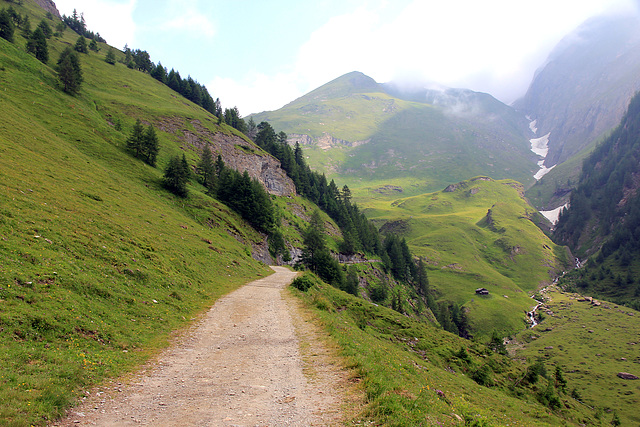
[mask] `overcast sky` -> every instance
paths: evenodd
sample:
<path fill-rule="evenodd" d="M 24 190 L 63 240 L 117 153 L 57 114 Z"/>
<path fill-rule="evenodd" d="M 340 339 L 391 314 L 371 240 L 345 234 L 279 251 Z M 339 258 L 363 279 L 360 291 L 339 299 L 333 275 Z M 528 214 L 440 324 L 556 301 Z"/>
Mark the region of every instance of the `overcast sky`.
<path fill-rule="evenodd" d="M 551 48 L 566 34 L 590 17 L 613 8 L 630 14 L 635 9 L 633 0 L 445 0 L 161 0 L 54 0 L 61 14 L 71 15 L 74 8 L 83 13 L 90 30 L 101 34 L 110 45 L 121 49 L 126 46 L 148 51 L 151 59 L 205 84 L 214 98 L 219 97 L 224 108 L 238 106 L 242 115 L 276 109 L 323 84 L 348 72 L 361 71 L 381 83 L 393 80 L 425 81 L 486 92 L 507 103 L 524 94 L 536 69 L 542 65 Z"/>

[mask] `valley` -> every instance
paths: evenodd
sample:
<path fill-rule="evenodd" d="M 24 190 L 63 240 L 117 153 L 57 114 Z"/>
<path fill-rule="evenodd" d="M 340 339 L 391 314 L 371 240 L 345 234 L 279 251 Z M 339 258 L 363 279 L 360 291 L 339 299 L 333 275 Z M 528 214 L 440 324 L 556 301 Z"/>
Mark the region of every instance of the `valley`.
<path fill-rule="evenodd" d="M 638 425 L 638 330 L 640 287 L 639 184 L 640 98 L 634 98 L 637 48 L 633 19 L 593 20 L 578 29 L 579 43 L 568 35 L 536 75 L 524 98 L 508 106 L 487 93 L 433 85 L 408 88 L 393 82 L 379 83 L 359 71 L 342 75 L 278 109 L 241 118 L 237 108 L 226 108 L 195 80 L 152 63 L 146 51 L 114 48 L 68 16 L 64 22 L 49 1 L 0 1 L 0 24 L 15 22 L 12 40 L 0 36 L 0 422 L 1 426 L 102 424 L 321 425 L 457 426 Z M 83 70 L 79 90 L 69 92 L 59 58 L 75 54 Z M 48 60 L 28 49 L 46 26 L 57 28 L 47 39 Z M 138 125 L 145 131 L 141 139 L 153 155 L 141 155 L 135 141 Z M 93 48 L 78 51 L 79 25 Z M 604 58 L 593 71 L 584 65 L 602 54 Z M 605 40 L 597 36 L 618 25 L 618 30 Z M 576 256 L 585 262 L 575 269 Z"/>

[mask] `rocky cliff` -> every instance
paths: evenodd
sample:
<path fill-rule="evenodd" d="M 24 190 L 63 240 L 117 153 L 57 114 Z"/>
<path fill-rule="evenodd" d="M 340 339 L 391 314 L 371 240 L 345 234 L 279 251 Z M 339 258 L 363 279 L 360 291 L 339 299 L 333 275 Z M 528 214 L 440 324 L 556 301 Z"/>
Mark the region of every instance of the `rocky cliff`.
<path fill-rule="evenodd" d="M 55 16 L 56 16 L 61 19 L 61 16 L 55 4 L 52 0 L 35 0 L 35 4 L 36 3 L 40 6 L 47 12 L 49 12 Z"/>
<path fill-rule="evenodd" d="M 281 196 L 296 194 L 294 182 L 287 176 L 278 160 L 264 152 L 252 143 L 238 136 L 221 132 L 213 132 L 198 120 L 192 120 L 186 124 L 175 118 L 166 118 L 156 125 L 160 130 L 177 135 L 182 142 L 183 149 L 190 149 L 201 153 L 204 147 L 209 147 L 214 157 L 220 155 L 227 166 L 242 172 L 247 171 L 250 177 L 259 180 L 270 194 Z"/>

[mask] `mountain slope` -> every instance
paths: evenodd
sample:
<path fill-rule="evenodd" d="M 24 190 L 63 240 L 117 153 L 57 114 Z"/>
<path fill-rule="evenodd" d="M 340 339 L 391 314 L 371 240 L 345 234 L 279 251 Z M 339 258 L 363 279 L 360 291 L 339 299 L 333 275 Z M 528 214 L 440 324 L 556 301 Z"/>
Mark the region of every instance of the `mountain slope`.
<path fill-rule="evenodd" d="M 631 99 L 627 112 L 619 126 L 591 154 L 585 161 L 577 188 L 571 194 L 570 207 L 560 218 L 554 234 L 557 241 L 569 245 L 578 256 L 593 258 L 583 270 L 575 272 L 564 280 L 612 300 L 638 308 L 640 304 L 640 285 L 635 278 L 640 268 L 640 236 L 638 227 L 640 223 L 640 178 L 640 94 Z"/>
<path fill-rule="evenodd" d="M 48 39 L 50 61 L 45 65 L 24 50 L 25 39 L 17 31 L 14 44 L 0 38 L 0 294 L 0 425 L 42 425 L 58 417 L 89 387 L 108 377 L 122 376 L 166 345 L 172 331 L 182 328 L 220 296 L 258 276 L 270 274 L 266 266 L 254 258 L 270 260 L 264 238 L 226 206 L 204 194 L 204 189 L 194 179 L 189 183 L 190 196 L 185 199 L 175 197 L 161 186 L 164 167 L 172 156 L 184 154 L 192 167 L 207 144 L 230 165 L 249 168 L 273 193 L 291 195 L 292 184 L 275 160 L 233 129 L 147 75 L 118 63 L 111 65 L 104 61 L 108 46 L 100 43 L 101 51 L 80 55 L 84 82 L 77 97 L 63 93 L 53 66 L 64 47 L 73 45 L 79 36 L 67 28 L 62 35 Z M 156 169 L 132 157 L 125 144 L 137 119 L 154 126 L 161 145 Z M 48 17 L 34 2 L 25 0 L 22 4 L 10 3 L 15 10 L 35 24 Z M 300 239 L 298 227 L 290 227 L 289 234 Z M 299 211 L 309 208 L 287 198 Z M 303 215 L 297 214 L 298 223 L 304 226 Z"/>
<path fill-rule="evenodd" d="M 382 200 L 370 201 L 365 213 L 381 226 L 381 232 L 395 232 L 405 237 L 413 253 L 426 258 L 430 282 L 440 302 L 453 302 L 462 308 L 469 320 L 469 332 L 478 337 L 488 337 L 495 329 L 504 337 L 525 327 L 525 314 L 535 303 L 529 296 L 542 284 L 551 282 L 555 274 L 564 269 L 568 258 L 563 249 L 552 243 L 535 224 L 539 214 L 522 198 L 522 185 L 512 180 L 496 181 L 486 177 L 478 177 L 448 187 L 442 191 L 389 201 Z M 486 297 L 476 295 L 475 290 L 482 287 L 489 289 L 490 295 Z"/>
<path fill-rule="evenodd" d="M 602 137 L 621 120 L 631 96 L 640 88 L 640 17 L 634 13 L 623 15 L 608 15 L 592 18 L 562 40 L 550 55 L 546 63 L 537 73 L 524 98 L 514 103 L 514 107 L 523 112 L 536 121 L 539 137 L 550 133 L 549 152 L 544 163 L 548 167 L 567 161 L 591 143 Z"/>
<path fill-rule="evenodd" d="M 460 89 L 403 91 L 392 84 L 381 85 L 361 73 L 353 72 L 336 79 L 285 106 L 280 110 L 253 115 L 254 122 L 269 121 L 275 129 L 288 133 L 290 142 L 298 142 L 309 147 L 306 151 L 311 165 L 326 172 L 330 176 L 352 181 L 356 180 L 376 186 L 379 180 L 403 186 L 412 194 L 435 190 L 476 175 L 486 175 L 498 178 L 514 178 L 526 184 L 532 183 L 536 157 L 530 150 L 528 139 L 530 132 L 526 120 L 510 108 L 488 95 Z M 414 188 L 406 183 L 411 180 L 421 180 L 420 188 Z"/>

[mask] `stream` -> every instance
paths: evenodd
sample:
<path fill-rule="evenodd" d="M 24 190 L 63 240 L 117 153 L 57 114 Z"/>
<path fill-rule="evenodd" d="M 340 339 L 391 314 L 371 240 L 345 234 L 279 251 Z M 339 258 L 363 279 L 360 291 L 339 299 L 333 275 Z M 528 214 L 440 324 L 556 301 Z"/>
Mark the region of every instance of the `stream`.
<path fill-rule="evenodd" d="M 532 328 L 539 324 L 535 318 L 536 312 L 544 303 L 544 302 L 539 301 L 532 297 L 532 299 L 538 304 L 529 312 L 526 313 L 531 323 L 529 328 Z M 580 269 L 585 264 L 579 258 L 575 258 L 575 268 Z M 567 272 L 563 272 L 563 273 L 555 278 L 553 282 L 554 286 Z M 540 293 L 544 293 L 547 288 L 540 289 Z"/>

